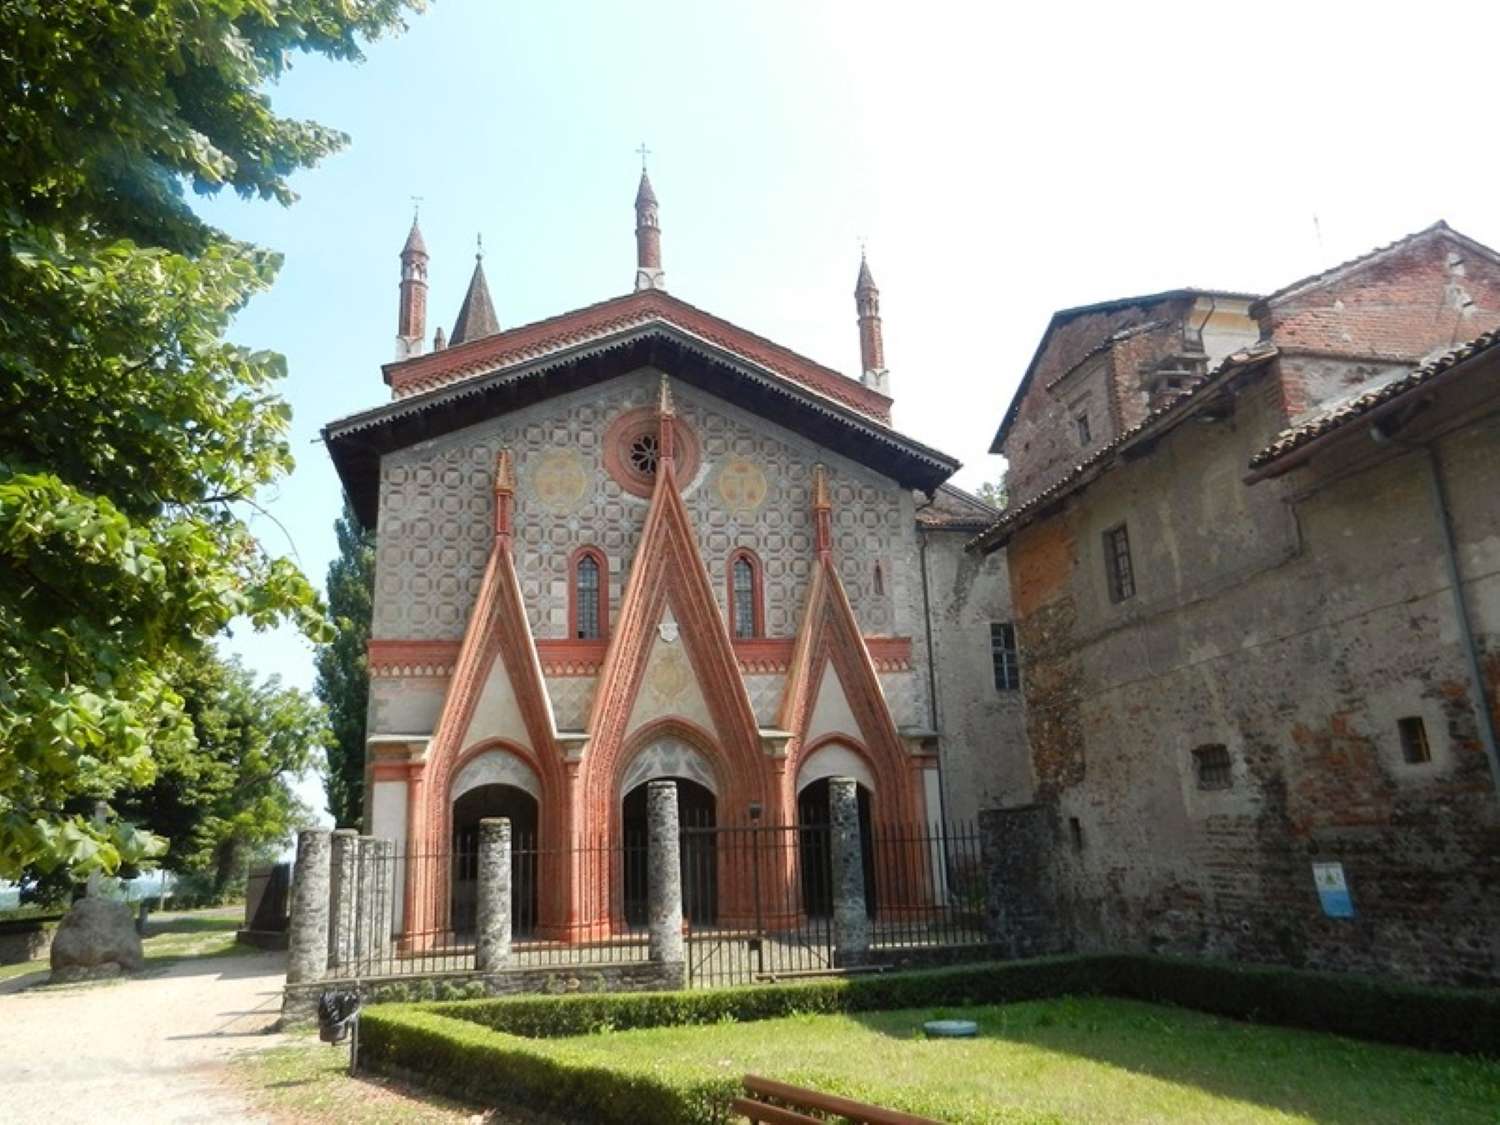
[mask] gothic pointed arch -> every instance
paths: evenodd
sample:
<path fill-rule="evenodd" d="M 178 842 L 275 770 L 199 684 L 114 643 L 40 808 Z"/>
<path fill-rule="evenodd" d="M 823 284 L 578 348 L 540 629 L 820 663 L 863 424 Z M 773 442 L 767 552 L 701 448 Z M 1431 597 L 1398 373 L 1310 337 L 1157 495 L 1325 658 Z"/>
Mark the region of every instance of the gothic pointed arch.
<path fill-rule="evenodd" d="M 910 757 L 884 695 L 877 672 L 831 553 L 826 485 L 820 468 L 815 481 L 815 506 L 818 530 L 818 553 L 791 662 L 780 717 L 780 726 L 793 734 L 787 748 L 786 791 L 779 795 L 788 816 L 795 805 L 795 780 L 803 761 L 827 732 L 811 729 L 821 694 L 835 686 L 846 702 L 850 721 L 857 729 L 845 732 L 858 739 L 870 759 L 877 784 L 876 800 L 882 817 L 893 822 L 918 820 L 917 791 Z"/>
<path fill-rule="evenodd" d="M 571 829 L 571 803 L 565 766 L 557 746 L 554 721 L 511 550 L 510 505 L 514 483 L 507 454 L 502 454 L 496 469 L 495 536 L 428 751 L 422 777 L 423 795 L 417 806 L 418 823 L 411 826 L 409 838 L 419 846 L 441 851 L 451 836 L 452 782 L 477 744 L 493 742 L 497 732 L 483 729 L 486 698 L 496 696 L 508 697 L 497 712 L 520 715 L 516 729 L 504 731 L 507 748 L 524 756 L 540 778 L 543 806 L 550 811 L 541 828 L 544 847 L 562 847 Z M 422 895 L 417 903 L 419 925 L 439 926 L 444 894 Z M 544 915 L 559 914 L 564 908 L 565 888 L 557 887 L 557 901 L 544 906 Z"/>
<path fill-rule="evenodd" d="M 603 815 L 611 824 L 615 815 L 612 787 L 632 733 L 632 719 L 654 648 L 666 642 L 662 626 L 670 613 L 668 630 L 683 647 L 696 690 L 701 692 L 709 733 L 729 790 L 745 801 L 767 799 L 757 725 L 725 621 L 719 609 L 688 513 L 678 490 L 669 436 L 664 435 L 664 451 L 644 527 L 601 673 L 590 721 L 582 809 L 587 816 Z"/>

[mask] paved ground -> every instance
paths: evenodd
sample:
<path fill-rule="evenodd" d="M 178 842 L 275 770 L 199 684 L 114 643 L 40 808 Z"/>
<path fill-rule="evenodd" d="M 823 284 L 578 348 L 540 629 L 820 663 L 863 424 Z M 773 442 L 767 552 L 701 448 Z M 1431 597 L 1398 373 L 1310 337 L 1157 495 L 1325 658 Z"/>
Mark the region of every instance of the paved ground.
<path fill-rule="evenodd" d="M 256 953 L 181 961 L 137 979 L 62 988 L 35 988 L 45 977 L 39 974 L 0 983 L 0 1123 L 104 1123 L 108 1125 L 265 1122 L 222 1081 L 222 1065 L 231 1055 L 277 1045 L 284 1037 L 268 1032 L 278 1016 L 285 955 Z"/>

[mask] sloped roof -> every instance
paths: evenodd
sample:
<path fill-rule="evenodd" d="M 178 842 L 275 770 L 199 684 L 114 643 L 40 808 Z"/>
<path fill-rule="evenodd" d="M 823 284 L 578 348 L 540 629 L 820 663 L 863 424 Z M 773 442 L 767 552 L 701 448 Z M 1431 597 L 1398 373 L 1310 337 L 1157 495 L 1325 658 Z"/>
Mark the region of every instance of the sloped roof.
<path fill-rule="evenodd" d="M 998 520 L 968 544 L 969 548 L 987 553 L 1005 544 L 1014 532 L 1067 496 L 1084 488 L 1119 455 L 1141 440 L 1146 440 L 1170 429 L 1183 419 L 1197 403 L 1222 387 L 1230 376 L 1260 366 L 1278 354 L 1274 346 L 1259 345 L 1227 356 L 1202 381 L 1151 412 L 1138 424 L 1124 431 L 1077 463 L 1056 482 L 1018 506 L 1005 509 Z"/>
<path fill-rule="evenodd" d="M 449 347 L 495 335 L 500 331 L 499 321 L 493 304 L 480 258 L 476 258 L 476 264 L 463 300 L 448 343 Z"/>
<path fill-rule="evenodd" d="M 1405 248 L 1417 241 L 1436 235 L 1442 235 L 1460 243 L 1473 252 L 1480 254 L 1494 262 L 1500 262 L 1500 254 L 1491 248 L 1459 232 L 1441 219 L 1429 226 L 1326 269 L 1296 280 L 1259 299 L 1251 311 L 1275 304 L 1300 294 L 1340 280 L 1347 275 Z"/>
<path fill-rule="evenodd" d="M 917 506 L 916 521 L 919 526 L 935 530 L 968 531 L 980 531 L 991 526 L 1001 514 L 1000 510 L 977 496 L 945 482 L 935 492 L 931 503 Z"/>
<path fill-rule="evenodd" d="M 1315 418 L 1283 431 L 1268 445 L 1254 454 L 1249 463 L 1252 470 L 1261 470 L 1256 476 L 1275 475 L 1265 470 L 1274 465 L 1281 471 L 1291 468 L 1294 463 L 1276 464 L 1284 462 L 1294 453 L 1317 440 L 1364 418 L 1382 406 L 1425 386 L 1471 359 L 1500 347 L 1500 328 L 1481 335 L 1406 374 L 1352 398 Z"/>
<path fill-rule="evenodd" d="M 1063 325 L 1083 315 L 1106 313 L 1134 306 L 1148 306 L 1191 297 L 1207 296 L 1249 300 L 1255 300 L 1258 295 L 1240 292 L 1187 287 L 1150 294 L 1114 299 L 1062 309 L 1053 313 L 1001 422 L 989 450 L 993 454 L 1003 453 L 1003 442 L 1013 424 L 1052 336 Z M 1104 339 L 1092 354 L 1097 354 L 1109 341 Z"/>
<path fill-rule="evenodd" d="M 452 338 L 447 349 L 384 365 L 382 374 L 399 398 L 485 375 L 519 362 L 538 359 L 591 341 L 603 339 L 630 327 L 656 322 L 669 324 L 801 385 L 806 389 L 888 426 L 892 399 L 836 371 L 660 290 L 642 290 L 464 343 Z"/>

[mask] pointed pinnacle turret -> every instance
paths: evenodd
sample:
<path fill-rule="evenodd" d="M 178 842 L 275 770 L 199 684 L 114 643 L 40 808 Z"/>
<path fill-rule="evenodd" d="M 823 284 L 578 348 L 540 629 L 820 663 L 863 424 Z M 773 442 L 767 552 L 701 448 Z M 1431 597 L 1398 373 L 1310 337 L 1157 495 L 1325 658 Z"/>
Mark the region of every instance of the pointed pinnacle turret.
<path fill-rule="evenodd" d="M 513 493 L 515 489 L 515 480 L 511 455 L 508 449 L 502 449 L 497 456 L 493 484 L 494 491 L 498 493 Z"/>
<path fill-rule="evenodd" d="M 448 342 L 450 347 L 498 333 L 500 329 L 498 318 L 490 295 L 482 264 L 483 255 L 482 241 L 476 255 L 476 265 Z"/>
<path fill-rule="evenodd" d="M 855 292 L 860 339 L 861 361 L 861 382 L 879 393 L 889 395 L 889 375 L 885 365 L 883 350 L 883 333 L 880 311 L 879 292 L 863 249 Z"/>
<path fill-rule="evenodd" d="M 645 167 L 645 157 L 647 150 L 642 145 L 642 170 L 635 203 L 636 219 L 637 269 L 634 290 L 665 289 L 664 271 L 662 265 L 658 202 Z"/>
<path fill-rule="evenodd" d="M 664 372 L 660 378 L 658 405 L 658 437 L 659 457 L 664 468 L 671 465 L 675 457 L 675 407 L 668 377 Z"/>
<path fill-rule="evenodd" d="M 414 213 L 412 225 L 401 253 L 403 257 L 413 254 L 427 255 L 427 249 L 420 229 L 418 216 Z"/>
<path fill-rule="evenodd" d="M 815 541 L 815 549 L 819 557 L 825 559 L 831 557 L 831 541 L 832 505 L 827 483 L 827 473 L 824 465 L 820 463 L 813 467 L 813 501 Z"/>
<path fill-rule="evenodd" d="M 426 330 L 427 269 L 428 255 L 415 213 L 412 225 L 400 254 L 401 272 L 396 357 L 398 361 L 422 354 Z"/>
<path fill-rule="evenodd" d="M 675 415 L 675 406 L 671 391 L 669 377 L 664 373 L 660 376 L 658 400 L 658 413 L 664 416 Z"/>

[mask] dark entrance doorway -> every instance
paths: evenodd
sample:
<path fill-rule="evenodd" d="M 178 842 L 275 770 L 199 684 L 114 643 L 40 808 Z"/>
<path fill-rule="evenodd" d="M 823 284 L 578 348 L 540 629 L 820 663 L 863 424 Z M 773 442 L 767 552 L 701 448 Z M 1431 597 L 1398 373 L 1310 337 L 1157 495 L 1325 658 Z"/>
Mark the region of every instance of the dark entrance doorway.
<path fill-rule="evenodd" d="M 642 783 L 626 794 L 622 802 L 624 849 L 624 913 L 627 924 L 634 928 L 648 924 L 647 848 L 648 842 L 647 794 L 649 783 Z M 713 925 L 717 919 L 718 888 L 717 851 L 714 833 L 689 831 L 682 837 L 681 858 L 684 917 L 695 925 Z M 716 826 L 716 800 L 712 792 L 702 785 L 686 778 L 671 778 L 677 785 L 680 824 L 685 829 L 707 829 Z"/>
<path fill-rule="evenodd" d="M 799 793 L 797 809 L 800 844 L 800 862 L 803 908 L 810 917 L 826 917 L 832 915 L 832 875 L 830 791 L 829 779 L 825 778 L 811 783 Z M 873 918 L 877 910 L 870 792 L 864 785 L 858 785 L 857 794 L 865 900 L 869 916 Z"/>
<path fill-rule="evenodd" d="M 516 935 L 530 933 L 535 924 L 537 909 L 537 837 L 539 813 L 536 799 L 520 788 L 501 784 L 476 786 L 454 801 L 452 820 L 453 832 L 453 867 L 451 928 L 458 933 L 473 933 L 477 923 L 477 897 L 479 822 L 483 818 L 508 817 L 512 823 L 512 929 Z"/>

